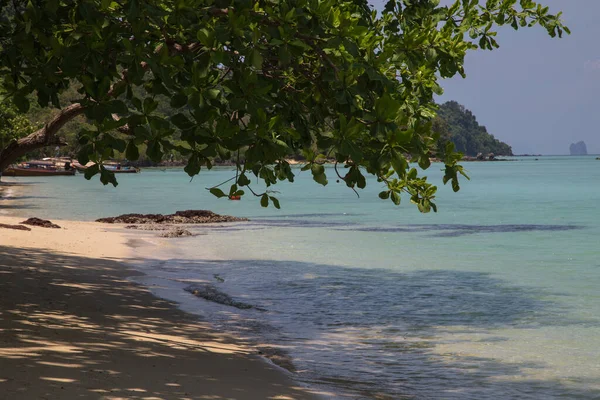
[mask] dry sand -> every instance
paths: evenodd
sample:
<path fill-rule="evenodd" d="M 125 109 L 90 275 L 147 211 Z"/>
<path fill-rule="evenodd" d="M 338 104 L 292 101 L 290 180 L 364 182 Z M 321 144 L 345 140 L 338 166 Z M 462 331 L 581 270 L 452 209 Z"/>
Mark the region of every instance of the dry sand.
<path fill-rule="evenodd" d="M 31 232 L 0 229 L 0 399 L 216 399 L 315 399 L 316 395 L 301 387 L 282 371 L 263 360 L 239 340 L 214 331 L 205 323 L 181 311 L 172 303 L 155 297 L 144 288 L 125 279 L 137 273 L 125 266 L 129 252 L 126 234 L 115 228 L 93 223 L 54 221 L 64 229 L 33 228 Z M 0 215 L 0 223 L 15 224 L 25 219 Z"/>

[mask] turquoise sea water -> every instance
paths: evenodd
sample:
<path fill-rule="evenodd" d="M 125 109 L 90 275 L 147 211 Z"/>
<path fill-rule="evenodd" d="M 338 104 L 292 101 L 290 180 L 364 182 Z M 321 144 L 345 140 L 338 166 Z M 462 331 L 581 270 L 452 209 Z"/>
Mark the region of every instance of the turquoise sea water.
<path fill-rule="evenodd" d="M 153 259 L 140 267 L 149 275 L 140 281 L 154 285 L 156 293 L 180 301 L 183 308 L 211 320 L 216 326 L 286 351 L 291 357 L 301 381 L 322 387 L 339 397 L 443 399 L 600 399 L 600 162 L 591 157 L 539 157 L 509 162 L 465 164 L 472 178 L 456 195 L 447 187 L 440 187 L 437 214 L 422 215 L 405 199 L 400 208 L 376 198 L 381 186 L 372 179 L 359 198 L 330 176 L 330 185 L 323 188 L 299 171 L 297 183 L 277 185 L 283 210 L 261 208 L 257 200 L 248 197 L 240 201 L 217 200 L 204 189 L 232 177 L 228 168 L 202 173 L 192 181 L 181 171 L 144 170 L 140 175 L 119 175 L 119 188 L 103 187 L 98 181 L 88 182 L 82 176 L 47 178 L 2 178 L 6 181 L 22 183 L 13 194 L 22 208 L 6 208 L 0 200 L 0 211 L 38 217 L 88 220 L 130 212 L 165 213 L 186 209 L 209 209 L 215 212 L 250 217 L 250 222 L 196 229 L 199 236 L 168 241 L 155 239 L 155 250 L 144 252 Z M 245 310 L 206 302 L 182 290 L 191 285 L 210 286 L 256 308 Z M 441 182 L 440 166 L 434 164 L 427 173 L 434 182 Z"/>

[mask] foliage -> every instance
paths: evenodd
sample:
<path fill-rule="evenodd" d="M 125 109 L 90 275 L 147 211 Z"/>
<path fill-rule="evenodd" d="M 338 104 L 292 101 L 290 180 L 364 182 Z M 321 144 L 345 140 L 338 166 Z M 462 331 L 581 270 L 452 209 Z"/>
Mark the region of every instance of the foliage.
<path fill-rule="evenodd" d="M 0 102 L 0 150 L 2 149 L 10 143 L 33 132 L 34 128 L 28 119 L 16 109 L 16 107 L 10 103 L 6 102 Z"/>
<path fill-rule="evenodd" d="M 284 158 L 289 154 L 306 149 L 307 165 L 317 183 L 329 183 L 319 155 L 311 150 L 314 141 L 342 166 L 334 169 L 349 188 L 365 188 L 365 172 L 376 176 L 386 186 L 379 196 L 399 204 L 404 191 L 423 213 L 434 209 L 435 187 L 408 165 L 407 154 L 425 170 L 437 140 L 431 128 L 436 109 L 433 96 L 442 92 L 437 79 L 465 74 L 463 63 L 468 50 L 497 48 L 496 27 L 510 24 L 514 29 L 539 24 L 553 37 L 568 31 L 557 16 L 532 0 L 458 0 L 447 7 L 438 0 L 389 0 L 379 15 L 362 0 L 30 0 L 26 2 L 0 1 L 0 82 L 23 113 L 31 107 L 27 96 L 35 93 L 38 105 L 61 108 L 60 94 L 74 85 L 80 87 L 78 104 L 94 127 L 79 132 L 79 161 L 97 161 L 101 182 L 117 184 L 113 174 L 104 169 L 101 162 L 123 151 L 130 160 L 139 156 L 138 146 L 146 146 L 148 157 L 157 161 L 174 150 L 187 156 L 186 172 L 193 177 L 204 167 L 211 168 L 214 158 L 236 158 L 237 151 L 247 148 L 244 163 L 237 164 L 236 179 L 227 194 L 242 194 L 244 187 L 261 199 L 261 205 L 279 204 L 268 189 L 279 180 L 294 180 L 294 173 Z M 458 176 L 464 172 L 451 145 L 444 149 L 445 183 L 451 181 L 455 191 L 459 189 Z M 176 113 L 170 117 L 158 112 L 158 97 L 167 96 Z M 260 178 L 268 188 L 265 193 L 256 193 L 250 186 L 250 174 Z M 179 133 L 184 146 L 171 141 Z"/>
<path fill-rule="evenodd" d="M 438 114 L 441 121 L 437 121 L 438 126 L 437 130 L 444 133 L 441 136 L 442 141 L 450 140 L 455 146 L 456 150 L 470 156 L 475 156 L 479 153 L 485 155 L 491 153 L 508 156 L 513 155 L 511 146 L 495 138 L 492 134 L 488 133 L 486 128 L 478 123 L 476 118 L 471 111 L 466 108 L 455 101 L 450 101 L 443 104 L 439 107 Z"/>

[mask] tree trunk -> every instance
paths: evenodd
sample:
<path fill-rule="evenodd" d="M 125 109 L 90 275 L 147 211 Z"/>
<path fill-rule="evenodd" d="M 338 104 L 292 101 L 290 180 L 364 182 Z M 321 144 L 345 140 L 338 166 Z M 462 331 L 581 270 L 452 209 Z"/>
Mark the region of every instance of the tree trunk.
<path fill-rule="evenodd" d="M 42 128 L 35 132 L 23 138 L 10 142 L 7 146 L 0 150 L 0 174 L 10 165 L 19 158 L 32 151 L 50 146 L 60 146 L 66 144 L 63 139 L 56 136 L 58 132 L 65 124 L 83 113 L 85 109 L 81 104 L 77 103 L 63 109 L 49 122 Z"/>

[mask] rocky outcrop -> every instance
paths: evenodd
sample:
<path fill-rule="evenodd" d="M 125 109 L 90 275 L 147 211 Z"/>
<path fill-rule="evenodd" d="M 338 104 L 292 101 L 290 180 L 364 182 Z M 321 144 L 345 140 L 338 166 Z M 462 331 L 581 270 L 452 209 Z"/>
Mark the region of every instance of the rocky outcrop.
<path fill-rule="evenodd" d="M 246 221 L 249 219 L 224 215 L 220 215 L 207 210 L 188 210 L 184 211 L 178 211 L 174 214 L 162 215 L 164 214 L 126 214 L 115 217 L 102 218 L 95 221 L 97 222 L 106 223 L 145 224 L 195 224 L 216 223 L 231 222 Z"/>
<path fill-rule="evenodd" d="M 570 155 L 580 156 L 581 155 L 587 155 L 587 149 L 586 145 L 584 141 L 579 141 L 581 142 L 574 143 L 570 145 Z"/>
<path fill-rule="evenodd" d="M 60 226 L 55 224 L 48 220 L 44 220 L 39 218 L 34 217 L 26 220 L 19 224 L 35 226 L 46 228 L 60 229 L 61 227 Z"/>

